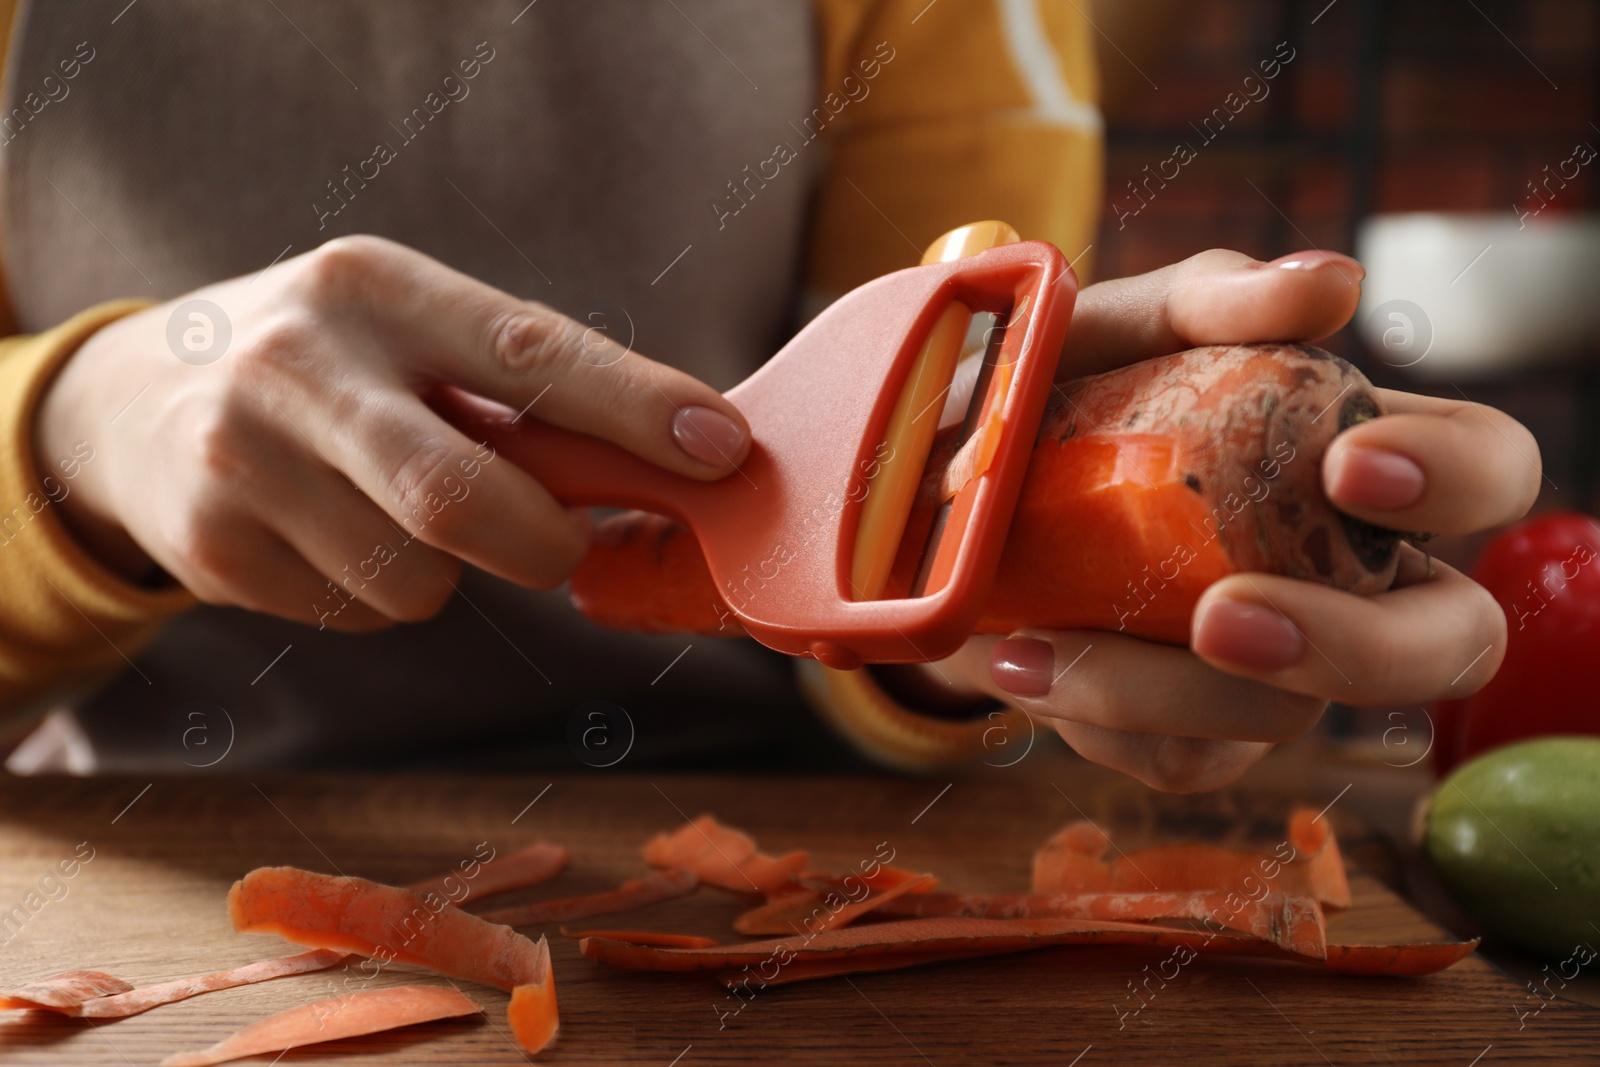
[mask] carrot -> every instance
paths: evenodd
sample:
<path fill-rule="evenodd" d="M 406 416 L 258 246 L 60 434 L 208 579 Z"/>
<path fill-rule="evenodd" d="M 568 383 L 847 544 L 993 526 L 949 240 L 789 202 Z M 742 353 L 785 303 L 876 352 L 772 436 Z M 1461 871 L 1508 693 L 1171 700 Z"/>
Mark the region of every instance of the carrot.
<path fill-rule="evenodd" d="M 598 893 L 503 908 L 479 913 L 485 921 L 511 926 L 570 921 L 632 910 L 662 901 L 688 895 L 698 887 L 699 879 L 691 870 L 669 869 L 638 879 L 629 880 L 617 888 Z"/>
<path fill-rule="evenodd" d="M 807 865 L 808 857 L 805 852 L 793 852 L 781 857 L 772 857 L 761 854 L 750 836 L 722 824 L 709 814 L 703 814 L 672 832 L 656 834 L 643 848 L 644 860 L 657 868 L 682 868 L 692 871 L 703 883 L 740 892 L 766 893 L 788 882 Z"/>
<path fill-rule="evenodd" d="M 662 947 L 692 948 L 709 947 L 717 943 L 713 939 L 695 935 L 648 931 L 596 930 L 584 931 L 570 931 L 564 928 L 560 931 L 566 937 L 579 940 L 592 937 L 643 945 L 650 945 Z"/>
<path fill-rule="evenodd" d="M 1043 844 L 1034 856 L 1032 886 L 1036 893 L 1149 892 L 1221 892 L 1235 894 L 1241 901 L 1259 896 L 1263 886 L 1295 896 L 1308 896 L 1327 906 L 1349 908 L 1352 898 L 1331 826 L 1314 827 L 1315 814 L 1303 808 L 1291 816 L 1288 838 L 1271 852 L 1196 843 L 1165 844 L 1105 857 L 1112 844 L 1097 827 L 1086 821 L 1072 823 Z"/>
<path fill-rule="evenodd" d="M 409 888 L 420 893 L 436 892 L 457 905 L 469 898 L 478 899 L 540 883 L 552 877 L 564 869 L 568 861 L 568 849 L 543 841 L 535 841 L 523 849 L 479 863 L 475 860 L 462 861 L 460 873 L 451 872 L 410 884 Z M 468 873 L 475 867 L 477 873 Z"/>
<path fill-rule="evenodd" d="M 923 875 L 897 883 L 855 901 L 830 888 L 823 894 L 809 888 L 772 898 L 766 903 L 738 916 L 733 923 L 736 932 L 753 935 L 779 935 L 841 928 L 890 904 L 904 895 L 924 893 L 938 881 L 931 875 Z"/>
<path fill-rule="evenodd" d="M 555 1035 L 558 1019 L 547 944 L 542 937 L 536 944 L 508 927 L 467 914 L 437 897 L 356 878 L 329 876 L 287 867 L 259 868 L 234 884 L 229 895 L 229 909 L 235 928 L 243 932 L 275 933 L 295 943 L 359 953 L 385 963 L 397 961 L 425 966 L 449 975 L 490 984 L 512 992 L 507 1018 L 521 1045 L 530 1052 L 540 1051 Z"/>
<path fill-rule="evenodd" d="M 237 1059 L 383 1031 L 435 1020 L 482 1013 L 484 1009 L 456 989 L 414 986 L 404 986 L 349 993 L 304 1004 L 262 1019 L 204 1050 L 167 1056 L 160 1067 L 207 1067 Z"/>
<path fill-rule="evenodd" d="M 132 989 L 132 985 L 121 979 L 104 972 L 89 970 L 71 970 L 58 973 L 6 992 L 0 992 L 0 1010 L 48 1010 L 68 1014 L 77 1014 L 79 1007 L 85 1002 L 101 996 L 124 993 Z"/>
<path fill-rule="evenodd" d="M 1056 946 L 1096 944 L 1159 947 L 1185 946 L 1224 955 L 1260 956 L 1304 962 L 1352 974 L 1422 975 L 1442 969 L 1472 953 L 1478 941 L 1377 946 L 1329 946 L 1326 960 L 1314 960 L 1284 950 L 1253 935 L 1233 932 L 1203 932 L 1142 924 L 1065 919 L 1008 919 L 936 918 L 880 923 L 773 940 L 696 948 L 665 948 L 592 937 L 580 942 L 580 950 L 588 958 L 626 969 L 661 971 L 722 971 L 738 967 L 754 967 L 760 981 L 772 982 L 765 972 L 768 966 L 780 972 L 794 965 L 855 960 L 872 961 L 876 970 L 891 956 L 929 962 L 942 958 L 989 955 Z"/>
<path fill-rule="evenodd" d="M 882 904 L 877 913 L 886 918 L 972 917 L 977 918 L 1067 918 L 1124 921 L 1187 919 L 1206 921 L 1270 941 L 1284 949 L 1321 960 L 1326 954 L 1325 923 L 1320 905 L 1312 898 L 1267 894 L 1259 900 L 1241 899 L 1220 891 L 1203 892 L 1014 894 L 976 895 L 941 893 L 916 894 Z"/>
<path fill-rule="evenodd" d="M 325 949 L 315 949 L 303 953 L 261 961 L 228 970 L 141 987 L 85 1001 L 77 1014 L 89 1018 L 122 1018 L 201 994 L 282 977 L 324 970 L 349 958 L 346 953 Z"/>
<path fill-rule="evenodd" d="M 1322 454 L 1338 431 L 1382 413 L 1376 393 L 1362 374 L 1342 359 L 1306 345 L 1261 344 L 1196 349 L 1064 384 L 1047 406 L 997 574 L 976 632 L 1001 634 L 1024 626 L 1113 630 L 1177 644 L 1187 643 L 1192 610 L 1203 588 L 1232 572 L 1260 571 L 1313 580 L 1367 595 L 1389 588 L 1397 568 L 1399 535 L 1344 516 L 1327 501 L 1321 487 Z M 686 527 L 662 518 L 631 512 L 601 522 L 588 555 L 571 581 L 572 600 L 589 617 L 614 628 L 730 635 L 742 632 L 729 608 L 757 592 L 766 580 L 753 572 L 722 590 L 715 586 L 695 538 Z M 885 596 L 904 596 L 910 586 L 939 506 L 956 492 L 974 445 L 959 453 L 949 430 L 935 444 Z"/>

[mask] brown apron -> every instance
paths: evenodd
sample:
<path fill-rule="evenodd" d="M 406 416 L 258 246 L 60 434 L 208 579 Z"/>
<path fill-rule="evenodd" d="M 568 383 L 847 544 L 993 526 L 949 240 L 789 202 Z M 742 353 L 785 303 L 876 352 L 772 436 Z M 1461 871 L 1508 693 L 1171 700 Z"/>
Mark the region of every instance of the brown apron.
<path fill-rule="evenodd" d="M 250 273 L 344 233 L 375 233 L 405 243 L 484 281 L 583 318 L 595 310 L 628 324 L 636 349 L 727 389 L 778 347 L 791 326 L 810 174 L 768 184 L 734 224 L 721 228 L 711 204 L 812 105 L 816 49 L 806 0 L 680 0 L 667 4 L 601 0 L 218 3 L 214 0 L 78 0 L 23 5 L 7 70 L 3 160 L 4 236 L 11 300 L 22 329 L 33 332 L 110 297 L 166 299 L 220 279 Z M 203 766 L 231 740 L 216 769 L 457 762 L 470 766 L 603 766 L 631 739 L 627 766 L 693 756 L 785 752 L 825 743 L 793 691 L 788 663 L 745 642 L 611 634 L 585 622 L 559 593 L 531 593 L 474 572 L 437 619 L 371 636 L 345 636 L 238 611 L 202 607 L 169 625 L 128 671 L 72 711 L 101 771 Z"/>

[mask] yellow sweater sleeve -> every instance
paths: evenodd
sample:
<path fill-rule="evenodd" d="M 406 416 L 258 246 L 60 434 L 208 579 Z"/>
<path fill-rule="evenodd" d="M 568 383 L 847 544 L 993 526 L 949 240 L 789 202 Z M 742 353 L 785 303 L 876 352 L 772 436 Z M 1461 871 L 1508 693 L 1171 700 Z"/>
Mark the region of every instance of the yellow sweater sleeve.
<path fill-rule="evenodd" d="M 875 277 L 917 263 L 924 248 L 938 235 L 968 222 L 991 218 L 1009 221 L 1025 238 L 1052 241 L 1085 275 L 1101 198 L 1103 153 L 1092 31 L 1077 5 L 1038 0 L 815 0 L 822 54 L 820 101 L 800 130 L 826 158 L 814 211 L 807 274 L 811 309 Z M 990 756 L 1007 760 L 1034 731 L 1024 712 L 977 706 L 967 717 L 934 717 L 898 703 L 867 669 L 843 672 L 801 660 L 798 677 L 803 691 L 825 720 L 871 758 L 902 770 L 926 771 Z"/>
<path fill-rule="evenodd" d="M 71 455 L 41 461 L 34 449 L 34 414 L 53 373 L 95 330 L 145 305 L 124 301 L 91 308 L 41 335 L 0 339 L 0 718 L 55 683 L 119 665 L 153 634 L 158 623 L 193 604 L 189 594 L 176 586 L 153 591 L 132 585 L 109 572 L 81 548 L 61 522 L 59 506 L 84 466 L 97 461 L 96 442 L 82 441 Z"/>
<path fill-rule="evenodd" d="M 827 158 L 815 205 L 807 281 L 817 295 L 836 296 L 874 277 L 918 262 L 921 252 L 939 234 L 968 222 L 997 217 L 1014 225 L 1024 238 L 1054 242 L 1084 272 L 1101 201 L 1103 153 L 1092 30 L 1077 5 L 1037 0 L 816 0 L 822 61 L 819 105 L 802 129 L 814 133 Z"/>

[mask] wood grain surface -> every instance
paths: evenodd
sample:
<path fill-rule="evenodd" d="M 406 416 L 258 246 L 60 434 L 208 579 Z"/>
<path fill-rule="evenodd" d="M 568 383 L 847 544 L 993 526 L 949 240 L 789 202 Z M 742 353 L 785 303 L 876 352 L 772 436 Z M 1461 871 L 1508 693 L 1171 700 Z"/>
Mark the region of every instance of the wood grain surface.
<path fill-rule="evenodd" d="M 1060 824 L 1087 815 L 1107 824 L 1125 847 L 1170 836 L 1274 843 L 1292 801 L 1320 806 L 1336 798 L 1299 780 L 1196 798 L 1164 797 L 1078 762 L 1035 760 L 1022 769 L 946 781 L 890 778 L 718 778 L 598 774 L 568 778 L 347 778 L 0 780 L 0 911 L 20 901 L 85 841 L 94 857 L 14 934 L 0 934 L 0 985 L 10 986 L 70 967 L 100 968 L 140 984 L 232 966 L 286 951 L 278 939 L 234 934 L 223 906 L 228 884 L 253 866 L 285 863 L 400 882 L 450 868 L 486 840 L 502 852 L 542 837 L 571 847 L 571 869 L 541 889 L 499 898 L 505 902 L 599 890 L 640 872 L 639 845 L 648 834 L 706 810 L 753 832 L 768 850 L 808 847 L 819 865 L 842 869 L 864 862 L 886 841 L 901 866 L 938 872 L 947 888 L 966 891 L 1024 889 L 1032 847 Z M 1536 1001 L 1478 957 L 1429 979 L 1346 979 L 1287 964 L 1197 958 L 1141 1004 L 1130 991 L 1168 950 L 1066 949 L 769 989 L 742 1004 L 705 976 L 632 974 L 594 965 L 551 929 L 563 1026 L 560 1041 L 539 1062 L 693 1067 L 704 1063 L 1045 1064 L 1423 1064 L 1576 1063 L 1600 1060 L 1600 1011 L 1557 999 L 1519 1021 Z M 331 971 L 210 994 L 125 1020 L 96 1024 L 39 1013 L 13 1013 L 0 1020 L 0 1064 L 145 1065 L 176 1051 L 203 1047 L 257 1018 L 337 990 L 347 972 Z M 502 991 L 461 983 L 488 1014 L 287 1053 L 281 1064 L 511 1064 L 525 1059 L 507 1039 Z M 1443 935 L 1371 877 L 1356 877 L 1357 908 L 1330 921 L 1330 937 L 1359 943 Z M 741 903 L 730 894 L 705 889 L 690 899 L 600 921 L 602 925 L 695 931 L 726 939 Z M 1354 855 L 1374 843 L 1345 800 L 1328 811 Z M 428 973 L 390 967 L 373 985 L 441 982 Z"/>

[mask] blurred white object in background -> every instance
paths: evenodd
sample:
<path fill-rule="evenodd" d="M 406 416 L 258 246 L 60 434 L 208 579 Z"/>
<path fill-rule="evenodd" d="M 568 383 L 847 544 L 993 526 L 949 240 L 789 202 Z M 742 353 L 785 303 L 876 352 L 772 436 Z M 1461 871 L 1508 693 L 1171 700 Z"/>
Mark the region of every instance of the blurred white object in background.
<path fill-rule="evenodd" d="M 1600 335 L 1600 215 L 1547 213 L 1521 220 L 1510 210 L 1496 214 L 1398 214 L 1369 216 L 1358 228 L 1356 254 L 1367 271 L 1355 323 L 1376 359 L 1427 379 L 1480 378 L 1503 375 L 1517 368 L 1580 356 Z"/>

